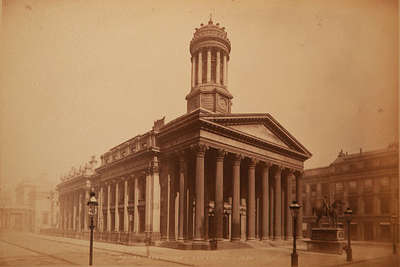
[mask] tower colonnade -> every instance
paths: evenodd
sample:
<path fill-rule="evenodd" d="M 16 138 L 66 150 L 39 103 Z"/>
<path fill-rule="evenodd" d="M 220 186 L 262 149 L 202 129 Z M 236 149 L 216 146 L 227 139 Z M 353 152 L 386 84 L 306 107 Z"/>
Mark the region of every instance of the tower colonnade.
<path fill-rule="evenodd" d="M 191 87 L 192 89 L 198 86 L 212 84 L 226 87 L 228 83 L 228 69 L 229 55 L 224 49 L 212 47 L 204 47 L 195 52 L 192 56 L 191 61 L 191 70 L 192 68 L 191 76 Z"/>

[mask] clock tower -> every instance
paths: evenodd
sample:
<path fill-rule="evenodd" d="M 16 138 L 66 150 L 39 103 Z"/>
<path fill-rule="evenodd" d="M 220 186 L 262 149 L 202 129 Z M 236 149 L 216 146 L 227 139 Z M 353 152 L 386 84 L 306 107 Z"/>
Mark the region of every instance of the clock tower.
<path fill-rule="evenodd" d="M 231 113 L 231 101 L 233 97 L 227 89 L 228 75 L 228 68 L 229 56 L 231 49 L 231 45 L 224 27 L 220 27 L 219 23 L 214 24 L 211 17 L 207 25 L 200 24 L 200 28 L 196 28 L 194 35 L 190 43 L 191 63 L 191 92 L 186 96 L 188 113 L 194 110 L 201 108 L 214 113 Z"/>

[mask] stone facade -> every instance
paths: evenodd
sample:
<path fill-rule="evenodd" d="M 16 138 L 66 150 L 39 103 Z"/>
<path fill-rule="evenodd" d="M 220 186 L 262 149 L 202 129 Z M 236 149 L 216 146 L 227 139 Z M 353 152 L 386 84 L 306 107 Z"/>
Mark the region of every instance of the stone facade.
<path fill-rule="evenodd" d="M 349 206 L 353 211 L 353 218 L 351 226 L 352 239 L 360 240 L 391 241 L 393 232 L 390 220 L 392 214 L 397 214 L 399 197 L 398 193 L 399 179 L 399 163 L 398 144 L 392 144 L 388 148 L 374 151 L 362 152 L 351 154 L 347 154 L 340 152 L 337 158 L 333 163 L 326 167 L 306 170 L 304 173 L 304 185 L 302 189 L 302 193 L 304 206 L 304 229 L 307 229 L 307 235 L 309 235 L 315 219 L 313 213 L 313 209 L 319 205 L 324 196 L 327 196 L 331 203 L 336 200 L 341 200 L 343 204 L 339 211 L 339 222 L 343 228 L 343 211 Z"/>
<path fill-rule="evenodd" d="M 58 227 L 58 209 L 57 205 L 58 201 L 57 193 L 49 190 L 39 190 L 37 185 L 31 183 L 23 182 L 17 185 L 15 192 L 15 199 L 10 193 L 7 200 L 2 201 L 0 208 L 0 230 L 26 231 L 35 232 L 45 231 L 48 229 L 53 229 Z"/>
<path fill-rule="evenodd" d="M 291 237 L 291 220 L 288 206 L 292 200 L 299 199 L 304 161 L 311 157 L 311 153 L 302 145 L 269 114 L 231 114 L 231 95 L 227 88 L 227 64 L 231 47 L 225 30 L 210 20 L 208 24 L 196 30 L 190 48 L 192 59 L 192 88 L 187 97 L 187 113 L 167 123 L 163 119 L 155 121 L 152 130 L 137 136 L 109 150 L 101 156 L 101 164 L 91 176 L 82 175 L 64 180 L 58 187 L 60 194 L 62 229 L 74 232 L 87 230 L 85 210 L 80 203 L 87 200 L 88 189 L 93 188 L 99 200 L 99 210 L 97 218 L 96 238 L 113 242 L 131 243 L 149 238 L 154 241 L 190 243 L 199 247 L 211 240 L 223 240 L 286 239 Z"/>

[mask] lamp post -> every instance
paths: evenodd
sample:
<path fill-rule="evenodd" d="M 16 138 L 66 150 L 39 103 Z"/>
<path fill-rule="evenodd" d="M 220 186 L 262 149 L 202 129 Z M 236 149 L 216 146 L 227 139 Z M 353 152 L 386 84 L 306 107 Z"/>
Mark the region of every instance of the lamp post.
<path fill-rule="evenodd" d="M 393 244 L 393 254 L 396 254 L 397 253 L 396 240 L 396 222 L 397 216 L 394 214 L 392 214 L 391 219 L 392 228 Z"/>
<path fill-rule="evenodd" d="M 351 232 L 350 225 L 352 218 L 352 210 L 348 207 L 344 213 L 344 216 L 347 223 L 348 245 L 347 243 L 346 252 L 346 261 L 352 261 L 352 256 L 351 239 Z"/>
<path fill-rule="evenodd" d="M 91 191 L 89 200 L 87 203 L 88 208 L 88 212 L 90 219 L 90 227 L 89 225 L 90 231 L 90 246 L 89 261 L 89 265 L 92 265 L 93 261 L 93 239 L 94 219 L 95 214 L 96 216 L 98 203 L 95 197 L 95 192 Z"/>
<path fill-rule="evenodd" d="M 290 205 L 289 207 L 293 218 L 293 251 L 291 255 L 291 266 L 293 267 L 297 267 L 298 265 L 298 255 L 296 251 L 296 246 L 297 226 L 297 218 L 299 213 L 299 209 L 302 207 L 296 202 L 298 201 L 293 201 Z"/>

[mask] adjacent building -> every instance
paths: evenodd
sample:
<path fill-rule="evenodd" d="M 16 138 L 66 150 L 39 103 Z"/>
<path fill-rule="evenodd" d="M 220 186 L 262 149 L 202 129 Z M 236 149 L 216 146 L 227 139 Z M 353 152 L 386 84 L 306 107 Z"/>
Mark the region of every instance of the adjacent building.
<path fill-rule="evenodd" d="M 340 152 L 334 162 L 328 166 L 320 168 L 311 169 L 304 171 L 304 182 L 302 190 L 304 213 L 303 222 L 308 234 L 315 221 L 315 217 L 313 214 L 313 209 L 319 206 L 324 196 L 327 196 L 331 204 L 336 200 L 341 200 L 343 204 L 339 209 L 340 222 L 343 222 L 343 210 L 349 207 L 353 210 L 353 219 L 351 225 L 351 234 L 353 239 L 360 240 L 391 241 L 393 234 L 391 224 L 391 214 L 397 214 L 399 199 L 399 148 L 398 143 L 394 143 L 383 149 L 363 152 L 360 148 L 359 153 L 351 154 Z"/>
<path fill-rule="evenodd" d="M 44 231 L 58 227 L 58 198 L 56 192 L 49 190 L 42 190 L 40 186 L 27 182 L 20 182 L 15 189 L 15 195 L 2 193 L 5 198 L 2 199 L 0 209 L 0 230 L 6 230 L 37 232 Z"/>
<path fill-rule="evenodd" d="M 94 162 L 89 163 L 89 167 L 63 178 L 57 189 L 59 193 L 61 222 L 60 229 L 69 236 L 85 236 L 88 226 L 86 206 L 89 190 L 94 190 L 99 201 L 96 232 L 96 238 L 113 242 L 128 242 L 142 241 L 146 238 L 165 243 L 184 243 L 195 248 L 207 246 L 209 239 L 237 241 L 242 240 L 268 239 L 279 240 L 291 237 L 292 225 L 288 204 L 293 200 L 299 199 L 304 161 L 311 157 L 311 153 L 268 113 L 231 113 L 232 97 L 228 89 L 228 66 L 230 57 L 231 45 L 224 27 L 210 21 L 196 30 L 190 43 L 191 65 L 191 89 L 186 96 L 187 113 L 167 123 L 162 119 L 155 121 L 152 129 L 110 149 L 101 156 L 100 167 L 93 169 Z"/>

